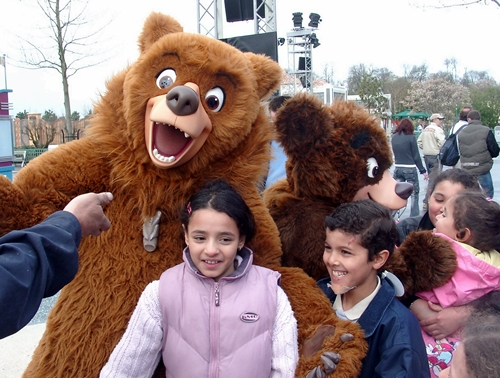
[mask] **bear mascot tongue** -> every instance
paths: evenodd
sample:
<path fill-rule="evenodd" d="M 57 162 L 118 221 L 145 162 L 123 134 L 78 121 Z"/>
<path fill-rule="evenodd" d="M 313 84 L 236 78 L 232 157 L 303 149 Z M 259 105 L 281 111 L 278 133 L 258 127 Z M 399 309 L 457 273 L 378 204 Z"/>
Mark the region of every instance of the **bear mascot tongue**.
<path fill-rule="evenodd" d="M 178 22 L 168 16 L 152 13 L 146 21 L 139 39 L 140 57 L 127 68 L 110 79 L 106 91 L 95 106 L 92 124 L 82 139 L 65 144 L 33 160 L 17 174 L 13 183 L 0 176 L 0 236 L 11 230 L 25 228 L 41 221 L 53 212 L 62 209 L 73 197 L 86 192 L 112 191 L 115 200 L 104 210 L 112 223 L 111 229 L 97 237 L 84 238 L 79 248 L 80 268 L 74 280 L 63 289 L 47 320 L 46 330 L 25 373 L 26 377 L 96 377 L 123 334 L 140 295 L 148 283 L 158 279 L 163 271 L 181 262 L 183 245 L 179 212 L 191 195 L 208 181 L 221 178 L 230 183 L 242 196 L 254 214 L 257 230 L 252 246 L 255 264 L 280 271 L 281 284 L 290 299 L 299 327 L 299 363 L 295 375 L 304 376 L 310 373 L 344 377 L 357 377 L 367 346 L 359 325 L 337 320 L 327 298 L 301 269 L 281 267 L 281 246 L 278 231 L 258 191 L 258 186 L 265 174 L 270 156 L 271 129 L 262 103 L 281 83 L 282 71 L 277 63 L 263 56 L 242 52 L 227 44 L 202 35 L 184 33 Z M 154 376 L 166 376 L 160 364 Z"/>

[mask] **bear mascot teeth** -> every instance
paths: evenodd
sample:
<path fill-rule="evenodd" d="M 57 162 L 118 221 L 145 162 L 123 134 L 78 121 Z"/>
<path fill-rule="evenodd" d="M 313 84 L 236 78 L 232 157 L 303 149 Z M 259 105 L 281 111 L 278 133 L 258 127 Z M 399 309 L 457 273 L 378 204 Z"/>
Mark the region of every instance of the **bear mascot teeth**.
<path fill-rule="evenodd" d="M 140 55 L 136 62 L 109 80 L 106 91 L 96 104 L 91 126 L 85 138 L 65 144 L 34 159 L 17 174 L 13 183 L 0 176 L 0 235 L 14 229 L 26 228 L 41 221 L 54 211 L 62 209 L 73 197 L 86 192 L 112 191 L 115 199 L 104 209 L 112 224 L 111 229 L 97 237 L 84 238 L 79 247 L 80 268 L 74 280 L 63 289 L 47 320 L 45 332 L 25 373 L 25 377 L 96 377 L 123 334 L 140 294 L 148 283 L 159 278 L 163 271 L 181 262 L 183 245 L 179 212 L 190 196 L 210 180 L 222 178 L 235 187 L 252 210 L 256 221 L 257 231 L 252 247 L 256 264 L 278 270 L 282 275 L 281 284 L 290 299 L 299 327 L 299 363 L 295 375 L 303 377 L 311 373 L 339 377 L 357 377 L 366 351 L 366 343 L 359 325 L 337 320 L 328 300 L 316 286 L 315 281 L 298 268 L 282 268 L 279 233 L 257 189 L 267 167 L 272 133 L 263 102 L 280 84 L 283 72 L 277 63 L 263 56 L 242 52 L 227 44 L 202 35 L 184 33 L 178 22 L 169 16 L 153 13 L 146 19 L 139 41 Z M 161 363 L 154 376 L 166 376 Z"/>
<path fill-rule="evenodd" d="M 282 244 L 282 266 L 299 267 L 316 280 L 327 277 L 328 273 L 322 259 L 325 239 L 324 220 L 339 204 L 362 199 L 371 199 L 393 210 L 399 209 L 404 206 L 413 189 L 412 184 L 395 182 L 389 172 L 392 162 L 392 153 L 385 132 L 376 119 L 362 107 L 352 102 L 339 101 L 329 106 L 325 105 L 314 95 L 298 94 L 289 99 L 278 111 L 275 124 L 276 138 L 281 144 L 287 156 L 286 171 L 287 177 L 275 183 L 264 192 L 264 200 L 279 230 Z M 393 273 L 401 280 L 405 289 L 404 299 L 419 291 L 429 290 L 442 285 L 451 277 L 457 265 L 455 252 L 447 241 L 428 232 L 412 233 L 393 254 L 384 268 Z"/>

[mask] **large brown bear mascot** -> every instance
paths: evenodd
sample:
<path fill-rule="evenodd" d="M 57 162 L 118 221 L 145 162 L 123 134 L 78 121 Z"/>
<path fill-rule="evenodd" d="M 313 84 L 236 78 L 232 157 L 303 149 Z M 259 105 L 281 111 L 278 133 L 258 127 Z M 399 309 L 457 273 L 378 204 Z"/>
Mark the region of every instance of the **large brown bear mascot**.
<path fill-rule="evenodd" d="M 358 325 L 337 320 L 327 299 L 300 268 L 280 268 L 281 252 L 278 231 L 258 191 L 258 184 L 267 169 L 272 132 L 262 103 L 278 86 L 283 75 L 278 64 L 263 56 L 242 52 L 222 42 L 200 35 L 184 33 L 181 26 L 170 17 L 154 13 L 146 21 L 139 40 L 140 56 L 137 61 L 109 81 L 106 92 L 96 105 L 92 124 L 87 137 L 61 146 L 32 161 L 18 173 L 13 183 L 0 176 L 0 234 L 33 225 L 64 206 L 72 198 L 82 193 L 108 191 L 114 193 L 114 201 L 104 210 L 112 223 L 111 229 L 96 238 L 87 238 L 80 244 L 80 268 L 74 280 L 63 289 L 47 320 L 46 330 L 26 372 L 25 377 L 96 377 L 123 333 L 142 290 L 165 270 L 181 262 L 183 244 L 180 232 L 179 210 L 191 195 L 208 180 L 223 178 L 236 188 L 252 209 L 257 225 L 257 234 L 251 247 L 255 252 L 255 263 L 282 272 L 282 286 L 289 297 L 299 325 L 299 364 L 296 375 L 301 377 L 324 368 L 325 351 L 340 353 L 341 359 L 331 377 L 357 377 L 367 346 Z M 328 376 L 334 368 L 327 363 Z M 161 376 L 161 365 L 156 374 Z"/>
<path fill-rule="evenodd" d="M 286 102 L 278 111 L 275 125 L 277 138 L 287 155 L 286 172 L 287 178 L 277 182 L 263 193 L 266 205 L 279 229 L 283 252 L 282 265 L 290 267 L 299 267 L 316 280 L 328 276 L 322 257 L 325 237 L 324 219 L 340 204 L 361 199 L 371 199 L 394 210 L 404 207 L 412 191 L 411 184 L 396 182 L 391 176 L 389 170 L 392 164 L 392 152 L 385 133 L 376 118 L 368 113 L 365 108 L 352 102 L 336 102 L 330 106 L 324 104 L 314 95 L 297 94 Z M 455 254 L 448 242 L 430 232 L 412 233 L 389 260 L 385 268 L 398 276 L 405 288 L 405 298 L 420 291 L 440 286 L 453 274 L 457 264 Z"/>

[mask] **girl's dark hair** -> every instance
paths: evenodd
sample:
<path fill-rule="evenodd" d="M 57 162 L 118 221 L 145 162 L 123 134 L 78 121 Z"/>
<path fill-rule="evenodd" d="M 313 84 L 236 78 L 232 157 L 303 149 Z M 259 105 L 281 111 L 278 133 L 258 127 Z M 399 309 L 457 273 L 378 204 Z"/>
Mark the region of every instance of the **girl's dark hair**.
<path fill-rule="evenodd" d="M 344 233 L 358 237 L 359 244 L 368 250 L 368 257 L 369 261 L 373 261 L 375 256 L 383 250 L 388 250 L 392 256 L 398 236 L 396 225 L 389 209 L 371 200 L 361 200 L 342 204 L 335 209 L 332 214 L 325 218 L 325 228 L 331 231 L 339 230 Z"/>
<path fill-rule="evenodd" d="M 394 134 L 398 134 L 402 133 L 406 135 L 410 135 L 414 134 L 414 126 L 410 119 L 406 118 L 405 118 L 398 124 L 394 132 Z"/>
<path fill-rule="evenodd" d="M 428 190 L 429 196 L 434 191 L 437 185 L 441 182 L 445 181 L 449 181 L 456 184 L 461 184 L 464 188 L 469 190 L 480 191 L 480 187 L 476 179 L 469 174 L 465 171 L 461 169 L 457 168 L 445 170 L 436 175 L 430 178 L 429 188 Z M 438 171 L 434 169 L 433 173 Z"/>
<path fill-rule="evenodd" d="M 255 224 L 253 215 L 250 209 L 238 192 L 229 184 L 221 180 L 209 182 L 201 189 L 192 196 L 181 213 L 181 221 L 187 231 L 191 214 L 201 209 L 212 209 L 218 212 L 225 213 L 236 222 L 240 234 L 245 236 L 245 243 L 250 242 L 255 234 Z"/>
<path fill-rule="evenodd" d="M 496 358 L 492 353 L 500 350 L 500 291 L 493 291 L 472 302 L 473 311 L 464 329 L 462 337 L 462 342 L 464 350 L 467 370 L 471 377 L 484 378 L 497 378 L 500 370 L 500 359 Z"/>
<path fill-rule="evenodd" d="M 500 234 L 500 204 L 486 198 L 483 193 L 475 191 L 466 190 L 459 193 L 454 196 L 454 206 L 453 215 L 455 227 L 458 231 L 457 237 L 465 237 L 465 229 L 468 228 L 471 233 L 471 239 L 468 244 L 482 251 L 488 251 L 493 249 L 500 250 L 500 239 L 498 235 Z"/>

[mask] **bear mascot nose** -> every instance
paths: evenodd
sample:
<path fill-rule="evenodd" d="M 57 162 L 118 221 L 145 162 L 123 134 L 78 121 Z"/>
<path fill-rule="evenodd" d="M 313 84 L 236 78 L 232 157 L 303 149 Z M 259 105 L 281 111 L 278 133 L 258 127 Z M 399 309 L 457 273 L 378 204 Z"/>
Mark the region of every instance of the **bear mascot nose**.
<path fill-rule="evenodd" d="M 174 88 L 166 95 L 166 99 L 167 105 L 171 111 L 175 114 L 179 116 L 184 116 L 193 114 L 197 111 L 199 104 L 199 99 L 197 93 L 192 89 L 186 86 L 179 86 Z"/>
<path fill-rule="evenodd" d="M 412 184 L 404 182 L 400 182 L 396 184 L 396 186 L 395 191 L 398 196 L 403 199 L 408 199 L 412 193 L 414 189 Z"/>

